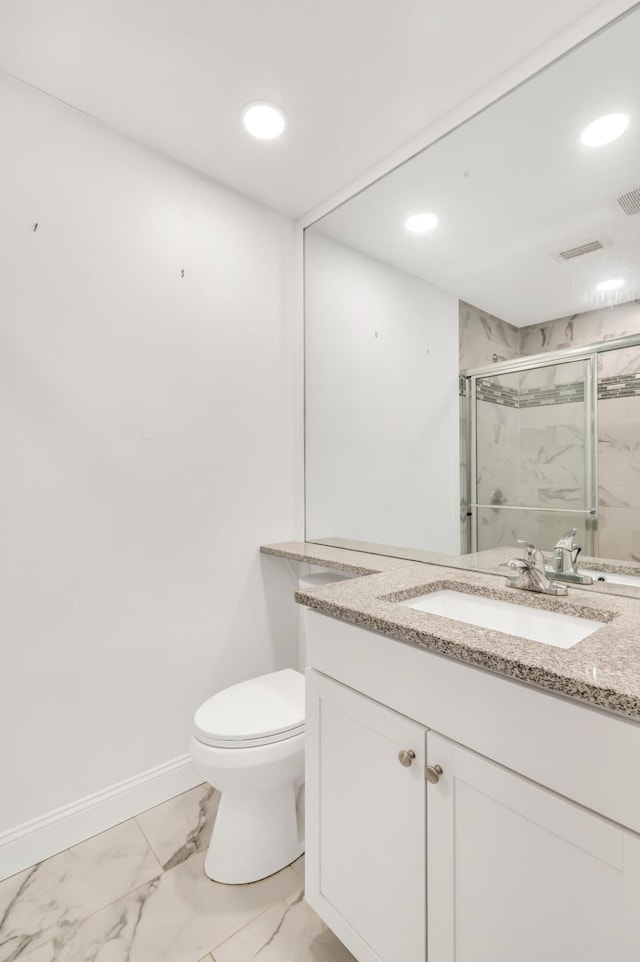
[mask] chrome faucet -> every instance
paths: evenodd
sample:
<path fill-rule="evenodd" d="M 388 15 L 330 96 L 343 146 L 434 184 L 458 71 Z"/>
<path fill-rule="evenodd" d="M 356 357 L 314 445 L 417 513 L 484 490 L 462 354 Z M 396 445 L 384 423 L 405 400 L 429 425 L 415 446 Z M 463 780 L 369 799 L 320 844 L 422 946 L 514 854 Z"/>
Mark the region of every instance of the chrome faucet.
<path fill-rule="evenodd" d="M 533 545 L 525 541 L 518 539 L 518 543 L 524 546 L 526 550 L 526 558 L 516 558 L 509 561 L 509 567 L 516 569 L 517 573 L 507 578 L 507 584 L 511 587 L 553 595 L 566 595 L 568 591 L 566 585 L 555 583 L 548 577 L 544 569 L 544 559 L 542 553 Z"/>
<path fill-rule="evenodd" d="M 572 528 L 561 537 L 555 545 L 552 563 L 545 568 L 546 573 L 551 580 L 558 581 L 564 581 L 577 584 L 593 584 L 593 578 L 587 574 L 581 574 L 578 569 L 577 560 L 582 548 L 574 543 L 574 538 L 576 534 L 576 529 Z"/>

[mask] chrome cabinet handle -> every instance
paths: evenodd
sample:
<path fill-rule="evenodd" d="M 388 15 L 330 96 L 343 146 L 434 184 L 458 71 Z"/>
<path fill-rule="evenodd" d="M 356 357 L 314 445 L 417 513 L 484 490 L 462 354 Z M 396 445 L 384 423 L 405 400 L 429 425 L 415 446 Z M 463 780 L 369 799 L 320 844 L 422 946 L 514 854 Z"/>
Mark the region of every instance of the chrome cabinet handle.
<path fill-rule="evenodd" d="M 398 755 L 398 758 L 401 764 L 405 767 L 410 767 L 412 763 L 416 756 L 414 750 L 401 750 Z"/>
<path fill-rule="evenodd" d="M 432 766 L 430 765 L 426 767 L 425 772 L 425 776 L 428 782 L 432 784 L 438 783 L 440 776 L 444 773 L 442 767 L 438 764 Z"/>

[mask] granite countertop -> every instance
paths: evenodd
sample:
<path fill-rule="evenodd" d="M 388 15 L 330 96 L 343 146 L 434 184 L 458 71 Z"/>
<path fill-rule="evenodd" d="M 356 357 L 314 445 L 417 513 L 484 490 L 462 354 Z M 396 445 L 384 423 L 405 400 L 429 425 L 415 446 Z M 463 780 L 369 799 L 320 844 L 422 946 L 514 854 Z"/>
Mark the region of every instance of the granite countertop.
<path fill-rule="evenodd" d="M 363 564 L 362 573 L 366 573 L 366 563 L 377 564 L 379 573 L 296 592 L 296 602 L 325 614 L 386 635 L 396 639 L 625 716 L 635 720 L 640 720 L 640 607 L 635 599 L 571 588 L 567 596 L 557 597 L 511 588 L 491 575 L 432 564 L 412 563 L 373 556 Z M 603 627 L 573 647 L 566 650 L 404 607 L 397 602 L 444 588 L 482 595 L 525 606 L 578 616 L 604 622 Z M 329 561 L 321 546 L 305 545 L 310 551 L 299 559 L 327 565 Z M 267 553 L 277 553 L 276 547 L 284 550 L 285 546 L 266 546 Z M 395 560 L 396 564 L 382 570 L 382 563 Z"/>
<path fill-rule="evenodd" d="M 432 552 L 411 552 L 412 557 L 402 557 L 400 553 L 389 555 L 380 550 L 384 547 L 389 551 L 396 551 L 394 547 L 371 544 L 372 552 L 365 551 L 366 543 L 361 541 L 362 549 L 346 548 L 347 544 L 354 544 L 343 539 L 332 539 L 332 545 L 307 542 L 278 543 L 261 546 L 260 552 L 287 559 L 317 565 L 357 575 L 365 575 L 415 564 L 438 564 L 457 569 L 475 571 L 504 578 L 510 574 L 507 567 L 509 560 L 523 554 L 522 547 L 500 547 L 464 555 L 448 555 Z M 580 565 L 584 570 L 593 569 L 640 576 L 640 563 L 612 561 L 605 559 L 581 556 Z M 591 585 L 570 585 L 572 590 L 582 590 L 596 594 L 635 598 L 640 600 L 640 586 L 595 582 Z M 546 562 L 552 561 L 552 553 L 544 552 Z M 419 559 L 413 554 L 421 554 Z"/>
<path fill-rule="evenodd" d="M 415 560 L 410 561 L 381 554 L 371 554 L 355 550 L 306 542 L 293 542 L 264 545 L 260 548 L 261 553 L 305 563 L 318 565 L 358 575 L 364 575 L 415 565 Z"/>
<path fill-rule="evenodd" d="M 459 569 L 476 571 L 505 577 L 509 574 L 508 567 L 509 560 L 524 554 L 522 546 L 514 547 L 498 547 L 471 554 L 442 558 L 440 562 L 444 565 Z M 631 576 L 640 577 L 640 563 L 631 561 L 620 561 L 580 555 L 578 567 L 586 572 L 593 570 Z M 609 594 L 640 599 L 640 586 L 614 583 L 610 581 L 602 582 L 595 581 L 590 585 L 567 584 L 572 588 L 601 595 Z M 543 555 L 545 562 L 550 563 L 553 559 L 553 552 L 544 551 Z"/>

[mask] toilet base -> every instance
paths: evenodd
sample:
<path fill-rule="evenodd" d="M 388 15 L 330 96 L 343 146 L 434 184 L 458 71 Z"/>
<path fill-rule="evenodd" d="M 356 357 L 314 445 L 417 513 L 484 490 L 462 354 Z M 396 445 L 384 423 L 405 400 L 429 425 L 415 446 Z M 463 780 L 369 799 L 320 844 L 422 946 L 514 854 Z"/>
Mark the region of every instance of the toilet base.
<path fill-rule="evenodd" d="M 289 784 L 273 790 L 253 793 L 249 798 L 226 791 L 222 795 L 204 868 L 207 875 L 212 880 L 228 884 L 243 884 L 257 881 L 275 873 L 300 857 L 304 853 L 303 787 Z"/>

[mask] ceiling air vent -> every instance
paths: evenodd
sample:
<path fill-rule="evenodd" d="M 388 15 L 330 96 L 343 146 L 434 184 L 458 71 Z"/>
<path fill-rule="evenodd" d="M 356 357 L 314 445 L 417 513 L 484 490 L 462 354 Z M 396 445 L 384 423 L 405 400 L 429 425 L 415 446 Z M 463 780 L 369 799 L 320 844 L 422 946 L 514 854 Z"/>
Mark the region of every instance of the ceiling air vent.
<path fill-rule="evenodd" d="M 624 213 L 630 216 L 640 214 L 640 187 L 618 196 L 617 201 Z"/>
<path fill-rule="evenodd" d="M 565 260 L 567 260 L 584 255 L 585 254 L 602 249 L 604 245 L 599 240 L 595 240 L 586 244 L 560 252 L 560 257 Z"/>

